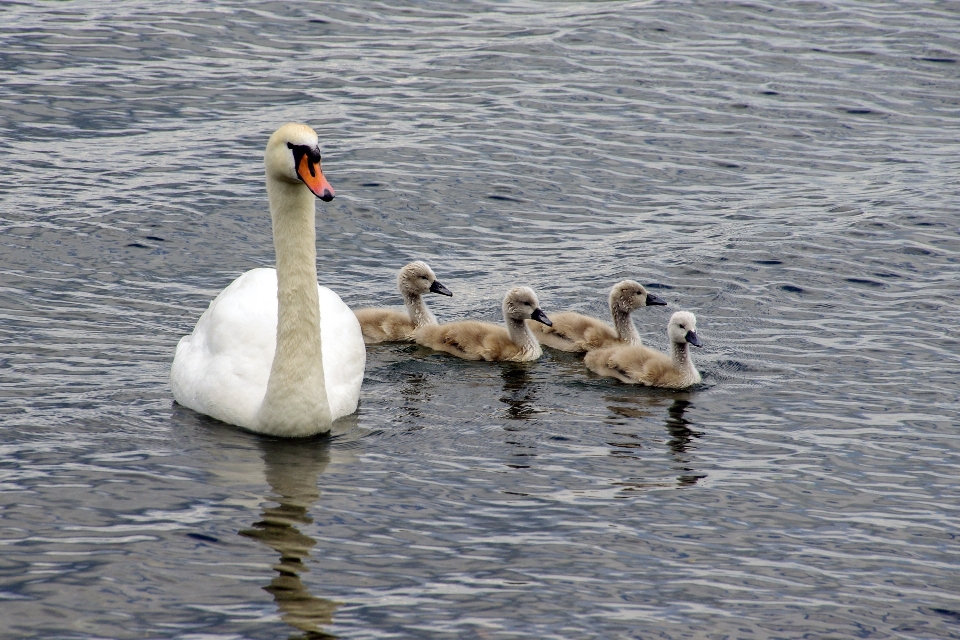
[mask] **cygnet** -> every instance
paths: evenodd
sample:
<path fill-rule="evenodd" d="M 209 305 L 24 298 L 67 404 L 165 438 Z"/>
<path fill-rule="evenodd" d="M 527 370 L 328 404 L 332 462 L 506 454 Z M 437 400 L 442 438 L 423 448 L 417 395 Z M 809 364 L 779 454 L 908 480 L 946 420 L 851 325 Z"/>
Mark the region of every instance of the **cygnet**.
<path fill-rule="evenodd" d="M 474 321 L 464 321 L 435 325 L 425 325 L 415 330 L 415 340 L 418 344 L 462 358 L 471 360 L 504 361 L 518 362 L 535 360 L 543 354 L 540 345 L 524 321 L 531 319 L 549 326 L 551 321 L 540 308 L 538 298 L 530 287 L 515 287 L 507 293 L 502 304 L 505 327 L 486 322 Z"/>
<path fill-rule="evenodd" d="M 688 351 L 688 344 L 698 347 L 702 346 L 696 332 L 696 318 L 693 313 L 681 311 L 673 314 L 668 324 L 667 333 L 671 343 L 671 355 L 642 346 L 627 346 L 611 347 L 590 351 L 585 357 L 585 364 L 591 370 L 603 376 L 615 377 L 626 383 L 675 389 L 682 389 L 701 382 L 701 376 L 695 367 Z"/>
<path fill-rule="evenodd" d="M 552 326 L 528 323 L 541 344 L 556 349 L 569 352 L 583 352 L 611 346 L 631 345 L 641 346 L 641 339 L 632 321 L 631 312 L 644 306 L 667 305 L 665 301 L 655 294 L 648 293 L 642 285 L 632 280 L 624 280 L 614 286 L 609 295 L 609 305 L 613 321 L 613 326 L 595 318 L 574 312 L 562 312 L 551 314 Z"/>
<path fill-rule="evenodd" d="M 398 286 L 406 308 L 406 312 L 397 309 L 377 308 L 364 308 L 355 310 L 355 314 L 360 323 L 365 345 L 393 341 L 413 341 L 415 329 L 427 325 L 437 325 L 437 321 L 424 302 L 422 295 L 429 292 L 449 296 L 454 294 L 439 282 L 431 268 L 424 261 L 415 261 L 404 266 L 398 273 Z"/>

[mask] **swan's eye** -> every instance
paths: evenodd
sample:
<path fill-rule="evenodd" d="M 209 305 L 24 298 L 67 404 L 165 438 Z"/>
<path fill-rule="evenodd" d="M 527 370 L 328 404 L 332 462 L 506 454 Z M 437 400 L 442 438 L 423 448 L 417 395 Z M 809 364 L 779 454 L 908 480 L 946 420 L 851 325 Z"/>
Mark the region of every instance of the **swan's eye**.
<path fill-rule="evenodd" d="M 681 325 L 680 323 L 679 328 L 684 329 L 685 329 L 685 327 L 682 323 Z"/>

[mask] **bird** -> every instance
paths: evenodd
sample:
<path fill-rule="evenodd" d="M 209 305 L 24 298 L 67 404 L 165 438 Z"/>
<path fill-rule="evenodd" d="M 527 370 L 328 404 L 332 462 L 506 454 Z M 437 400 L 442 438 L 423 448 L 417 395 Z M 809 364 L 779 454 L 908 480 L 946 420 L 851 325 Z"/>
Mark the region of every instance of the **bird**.
<path fill-rule="evenodd" d="M 631 280 L 624 280 L 614 285 L 609 295 L 609 305 L 613 321 L 613 326 L 595 318 L 574 312 L 551 313 L 552 326 L 533 323 L 528 323 L 541 344 L 556 349 L 569 352 L 584 352 L 609 346 L 626 345 L 639 346 L 643 343 L 631 319 L 631 313 L 641 307 L 667 304 L 662 298 L 649 292 L 640 284 Z"/>
<path fill-rule="evenodd" d="M 491 323 L 476 321 L 463 321 L 434 325 L 425 325 L 415 330 L 415 341 L 423 346 L 469 360 L 504 361 L 521 362 L 535 360 L 542 355 L 541 347 L 524 321 L 528 318 L 548 325 L 552 322 L 541 309 L 536 293 L 530 287 L 520 286 L 507 292 L 502 305 L 505 327 Z"/>
<path fill-rule="evenodd" d="M 231 283 L 211 303 L 190 333 L 179 340 L 171 369 L 170 385 L 176 402 L 195 411 L 254 432 L 283 437 L 303 437 L 329 432 L 334 420 L 357 410 L 366 357 L 361 329 L 355 315 L 336 293 L 317 284 L 315 216 L 315 198 L 330 202 L 336 193 L 323 174 L 317 133 L 305 124 L 287 123 L 272 134 L 266 146 L 264 163 L 276 258 L 276 269 L 260 268 L 246 272 Z"/>
<path fill-rule="evenodd" d="M 667 333 L 672 346 L 670 355 L 642 346 L 614 346 L 587 352 L 584 362 L 589 369 L 602 376 L 614 377 L 626 383 L 675 389 L 682 389 L 701 382 L 701 375 L 693 364 L 687 345 L 702 347 L 701 342 L 696 332 L 696 317 L 692 312 L 678 311 L 672 315 L 668 324 Z"/>
<path fill-rule="evenodd" d="M 406 312 L 393 309 L 379 308 L 361 308 L 354 311 L 360 323 L 365 344 L 372 344 L 391 341 L 413 341 L 414 329 L 427 324 L 437 325 L 437 321 L 424 302 L 422 295 L 429 292 L 452 297 L 453 293 L 438 281 L 432 269 L 424 261 L 415 261 L 404 266 L 398 273 L 398 286 L 406 308 Z"/>

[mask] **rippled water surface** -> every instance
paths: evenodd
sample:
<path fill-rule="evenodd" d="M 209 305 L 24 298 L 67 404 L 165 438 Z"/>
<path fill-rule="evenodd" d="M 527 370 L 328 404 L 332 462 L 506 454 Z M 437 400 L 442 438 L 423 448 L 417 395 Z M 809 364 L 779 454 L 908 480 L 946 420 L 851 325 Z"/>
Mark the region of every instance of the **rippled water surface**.
<path fill-rule="evenodd" d="M 960 638 L 960 473 L 958 292 L 960 267 L 960 8 L 953 2 L 415 2 L 411 3 L 87 2 L 4 2 L 0 9 L 0 635 L 12 638 L 699 638 L 779 637 Z M 426 259 L 456 297 L 428 300 L 440 319 L 500 319 L 499 299 L 514 283 L 534 286 L 547 313 L 569 308 L 605 317 L 609 285 L 626 276 L 648 284 L 671 305 L 637 313 L 644 341 L 663 349 L 667 317 L 678 308 L 696 311 L 705 348 L 694 354 L 705 382 L 687 393 L 645 390 L 588 374 L 577 357 L 551 352 L 527 366 L 462 362 L 403 344 L 370 347 L 360 409 L 333 439 L 275 442 L 215 422 L 173 404 L 167 377 L 175 346 L 219 291 L 241 272 L 274 261 L 261 155 L 270 131 L 288 120 L 307 121 L 320 132 L 326 172 L 339 197 L 318 209 L 320 279 L 351 305 L 398 304 L 394 271 L 410 259 Z"/>

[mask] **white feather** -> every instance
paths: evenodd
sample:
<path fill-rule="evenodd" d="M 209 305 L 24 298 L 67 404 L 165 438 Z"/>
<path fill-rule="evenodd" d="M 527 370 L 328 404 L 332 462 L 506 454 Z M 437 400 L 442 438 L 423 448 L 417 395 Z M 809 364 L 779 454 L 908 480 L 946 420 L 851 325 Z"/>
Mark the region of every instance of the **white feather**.
<path fill-rule="evenodd" d="M 244 273 L 219 294 L 200 318 L 191 334 L 183 337 L 178 344 L 171 375 L 172 394 L 179 404 L 228 423 L 258 431 L 257 414 L 263 401 L 276 347 L 277 305 L 277 278 L 275 269 L 261 268 Z M 335 292 L 318 286 L 320 298 L 322 353 L 327 398 L 334 419 L 350 414 L 357 408 L 365 363 L 365 350 L 359 323 L 352 312 Z"/>

